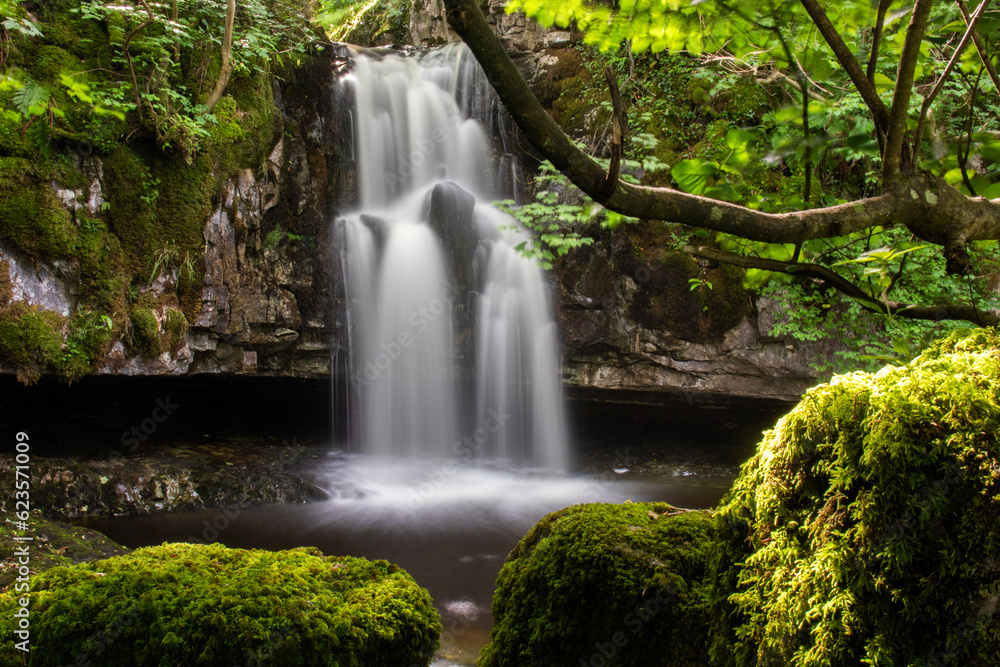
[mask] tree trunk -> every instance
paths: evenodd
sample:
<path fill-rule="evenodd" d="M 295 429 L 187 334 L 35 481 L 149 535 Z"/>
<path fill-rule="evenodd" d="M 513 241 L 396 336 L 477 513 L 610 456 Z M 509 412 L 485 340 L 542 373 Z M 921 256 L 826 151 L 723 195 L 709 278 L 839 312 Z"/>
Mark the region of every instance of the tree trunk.
<path fill-rule="evenodd" d="M 222 49 L 222 66 L 214 88 L 206 103 L 209 112 L 211 112 L 222 97 L 233 68 L 233 63 L 231 57 L 231 47 L 236 4 L 236 0 L 227 0 L 227 11 Z"/>

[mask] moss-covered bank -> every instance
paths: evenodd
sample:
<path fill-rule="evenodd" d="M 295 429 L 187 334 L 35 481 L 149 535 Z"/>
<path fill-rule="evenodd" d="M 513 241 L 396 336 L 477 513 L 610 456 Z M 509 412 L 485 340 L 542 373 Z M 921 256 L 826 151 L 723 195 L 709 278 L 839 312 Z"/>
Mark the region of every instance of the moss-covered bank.
<path fill-rule="evenodd" d="M 406 572 L 387 562 L 348 557 L 327 557 L 312 547 L 280 552 L 232 549 L 218 545 L 167 544 L 135 550 L 132 554 L 75 566 L 55 568 L 31 579 L 31 665 L 101 664 L 110 665 L 337 665 L 344 667 L 426 664 L 441 631 L 440 619 L 428 595 Z M 16 592 L 0 594 L 0 630 L 5 638 L 0 659 L 3 664 L 21 664 L 14 644 Z"/>
<path fill-rule="evenodd" d="M 712 519 L 708 512 L 678 510 L 664 503 L 630 503 L 622 505 L 599 504 L 575 506 L 546 516 L 522 540 L 512 552 L 499 575 L 492 610 L 495 620 L 491 644 L 484 648 L 478 663 L 484 667 L 515 665 L 522 667 L 583 664 L 644 667 L 657 664 L 692 667 L 706 664 L 708 611 L 706 579 L 707 552 Z"/>

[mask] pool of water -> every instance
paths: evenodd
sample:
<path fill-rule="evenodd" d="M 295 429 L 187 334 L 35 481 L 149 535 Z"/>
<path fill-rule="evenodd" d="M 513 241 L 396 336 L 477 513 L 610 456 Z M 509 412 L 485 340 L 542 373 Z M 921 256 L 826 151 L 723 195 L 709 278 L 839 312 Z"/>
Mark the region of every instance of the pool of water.
<path fill-rule="evenodd" d="M 728 465 L 697 466 L 658 459 L 655 468 L 644 472 L 627 467 L 651 456 L 620 455 L 592 464 L 589 474 L 557 475 L 536 470 L 502 468 L 451 461 L 423 460 L 404 464 L 333 451 L 325 465 L 329 501 L 306 504 L 265 506 L 240 510 L 213 509 L 182 513 L 80 520 L 84 524 L 131 548 L 171 541 L 219 542 L 231 547 L 281 549 L 313 545 L 329 555 L 348 555 L 388 560 L 401 566 L 431 593 L 444 622 L 441 657 L 435 665 L 473 665 L 480 648 L 488 642 L 492 619 L 489 609 L 496 576 L 511 549 L 531 526 L 548 513 L 581 502 L 665 501 L 680 507 L 701 508 L 714 506 L 728 488 L 736 468 Z M 723 450 L 722 461 L 737 455 Z"/>

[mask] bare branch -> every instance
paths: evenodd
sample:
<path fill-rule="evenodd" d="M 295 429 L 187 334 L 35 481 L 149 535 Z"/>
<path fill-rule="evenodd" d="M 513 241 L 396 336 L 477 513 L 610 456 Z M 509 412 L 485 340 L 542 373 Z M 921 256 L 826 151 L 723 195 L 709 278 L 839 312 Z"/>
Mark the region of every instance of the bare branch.
<path fill-rule="evenodd" d="M 873 29 L 872 38 L 872 48 L 867 66 L 866 75 L 869 80 L 874 84 L 874 76 L 876 72 L 882 34 L 886 14 L 891 5 L 893 0 L 880 0 L 877 10 L 876 24 Z"/>
<path fill-rule="evenodd" d="M 925 98 L 921 108 L 914 142 L 913 155 L 915 160 L 919 158 L 919 149 L 926 123 L 927 115 L 934 100 L 939 93 L 969 41 L 982 14 L 989 0 L 983 0 L 969 21 L 966 30 L 954 51 L 951 58 L 929 94 Z"/>
<path fill-rule="evenodd" d="M 972 38 L 982 61 L 997 90 L 1000 91 L 1000 77 L 988 53 L 982 38 L 977 30 L 973 29 L 972 34 Z M 958 0 L 957 4 L 967 24 L 970 22 L 970 13 L 962 0 Z"/>
<path fill-rule="evenodd" d="M 827 267 L 809 263 L 789 262 L 742 255 L 704 246 L 685 246 L 684 251 L 689 254 L 721 263 L 748 268 L 755 268 L 817 279 L 855 300 L 864 308 L 876 313 L 909 319 L 941 321 L 946 320 L 958 320 L 971 322 L 979 326 L 995 326 L 1000 323 L 1000 314 L 992 311 L 982 311 L 969 304 L 950 304 L 939 306 L 919 306 L 881 299 L 872 295 L 857 285 Z"/>
<path fill-rule="evenodd" d="M 206 103 L 209 112 L 211 112 L 222 96 L 234 66 L 231 56 L 231 48 L 236 4 L 236 0 L 227 0 L 227 11 L 222 49 L 222 64 L 219 76 L 216 82 L 215 86 Z"/>
<path fill-rule="evenodd" d="M 604 72 L 609 88 L 613 106 L 613 125 L 609 169 L 604 179 L 599 187 L 602 197 L 607 198 L 614 194 L 619 178 L 620 167 L 623 156 L 623 146 L 624 138 L 627 132 L 627 117 L 613 69 L 609 65 Z"/>

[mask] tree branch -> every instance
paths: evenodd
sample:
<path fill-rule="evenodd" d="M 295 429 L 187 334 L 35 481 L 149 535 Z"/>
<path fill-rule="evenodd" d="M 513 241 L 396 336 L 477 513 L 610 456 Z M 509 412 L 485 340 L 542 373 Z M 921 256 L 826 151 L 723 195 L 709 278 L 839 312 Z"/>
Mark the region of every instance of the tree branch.
<path fill-rule="evenodd" d="M 1000 314 L 992 311 L 981 311 L 971 305 L 961 304 L 950 304 L 939 306 L 917 306 L 889 300 L 881 300 L 827 267 L 810 263 L 790 262 L 741 255 L 703 246 L 685 246 L 684 251 L 693 256 L 745 268 L 755 268 L 817 279 L 827 284 L 856 301 L 867 310 L 881 314 L 916 320 L 958 320 L 971 322 L 979 326 L 995 326 L 1000 323 Z"/>
<path fill-rule="evenodd" d="M 818 0 L 800 0 L 801 4 L 807 11 L 823 37 L 846 72 L 868 108 L 877 126 L 884 132 L 889 127 L 889 114 L 874 85 L 865 74 L 857 60 L 831 22 L 825 11 L 819 4 Z"/>
<path fill-rule="evenodd" d="M 972 38 L 982 61 L 985 66 L 987 71 L 997 90 L 1000 91 L 1000 77 L 988 54 L 986 47 L 978 30 L 973 29 L 972 34 Z M 970 14 L 965 4 L 962 0 L 957 0 L 957 4 L 967 24 L 970 22 Z"/>
<path fill-rule="evenodd" d="M 627 117 L 613 69 L 609 65 L 604 72 L 609 87 L 613 108 L 613 125 L 609 169 L 604 179 L 599 187 L 602 197 L 607 198 L 613 195 L 619 180 L 620 167 L 623 156 L 623 147 L 624 137 L 627 132 Z"/>
<path fill-rule="evenodd" d="M 880 196 L 835 206 L 785 213 L 767 213 L 666 188 L 639 186 L 619 180 L 612 195 L 603 197 L 601 187 L 607 172 L 569 139 L 536 99 L 499 40 L 486 21 L 475 0 L 445 0 L 449 24 L 462 37 L 483 68 L 496 93 L 528 141 L 582 191 L 607 208 L 631 217 L 681 223 L 735 235 L 746 239 L 772 243 L 798 243 L 812 239 L 840 236 L 878 226 L 904 225 L 920 238 L 952 249 L 955 260 L 961 260 L 966 241 L 1000 239 L 1000 199 L 969 198 L 932 175 L 918 173 L 896 180 Z"/>
<path fill-rule="evenodd" d="M 916 0 L 906 34 L 898 68 L 892 105 L 889 114 L 889 123 L 886 133 L 886 146 L 883 155 L 882 182 L 884 187 L 890 186 L 897 177 L 904 166 L 903 155 L 909 102 L 912 92 L 916 68 L 920 53 L 920 47 L 934 0 Z"/>
<path fill-rule="evenodd" d="M 866 71 L 866 76 L 874 86 L 874 76 L 876 72 L 882 34 L 884 26 L 885 17 L 891 5 L 893 0 L 880 0 L 877 10 L 876 24 L 873 29 L 872 36 L 872 47 Z"/>
<path fill-rule="evenodd" d="M 918 120 L 916 134 L 914 141 L 913 156 L 915 160 L 919 159 L 919 149 L 926 123 L 927 115 L 934 100 L 939 93 L 970 39 L 974 31 L 979 19 L 989 0 L 983 0 L 969 21 L 965 33 L 956 47 L 951 58 L 929 94 L 925 98 L 922 104 Z"/>

